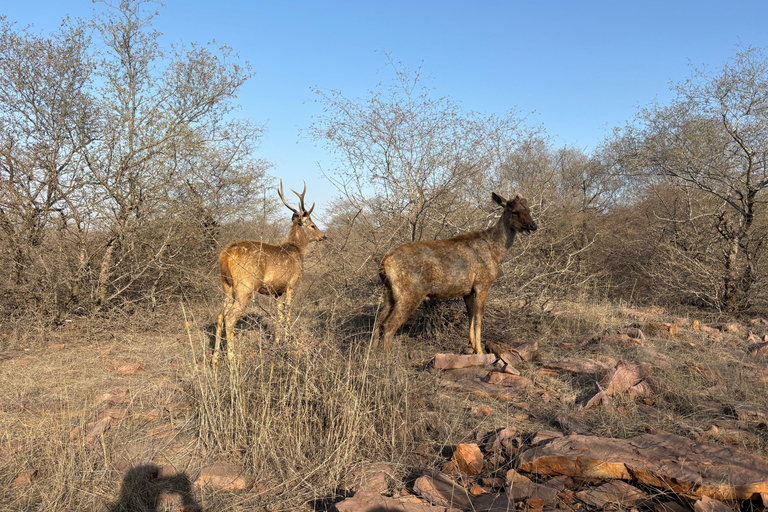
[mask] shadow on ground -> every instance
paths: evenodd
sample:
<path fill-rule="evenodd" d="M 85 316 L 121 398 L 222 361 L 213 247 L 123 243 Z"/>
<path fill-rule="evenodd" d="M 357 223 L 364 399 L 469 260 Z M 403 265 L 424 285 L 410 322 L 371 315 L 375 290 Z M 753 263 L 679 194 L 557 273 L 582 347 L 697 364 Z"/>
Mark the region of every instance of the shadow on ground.
<path fill-rule="evenodd" d="M 190 480 L 184 473 L 171 476 L 163 476 L 160 468 L 152 463 L 131 468 L 124 477 L 122 482 L 119 499 L 109 510 L 113 512 L 158 512 L 162 510 L 169 510 L 202 511 L 202 507 L 193 499 Z"/>

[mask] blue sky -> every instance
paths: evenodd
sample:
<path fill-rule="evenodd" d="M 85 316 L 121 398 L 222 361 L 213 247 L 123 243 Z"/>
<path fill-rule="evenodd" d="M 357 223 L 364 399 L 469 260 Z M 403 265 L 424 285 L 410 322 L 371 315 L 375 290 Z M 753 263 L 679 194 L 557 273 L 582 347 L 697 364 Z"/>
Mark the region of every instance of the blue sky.
<path fill-rule="evenodd" d="M 742 46 L 768 47 L 768 2 L 691 0 L 636 1 L 543 0 L 533 1 L 348 1 L 168 0 L 155 23 L 164 44 L 215 41 L 228 44 L 253 66 L 255 75 L 240 93 L 241 116 L 267 125 L 259 156 L 273 163 L 272 174 L 283 179 L 287 186 L 300 190 L 302 177 L 308 182 L 308 198 L 322 209 L 337 192 L 320 174 L 320 168 L 330 171 L 335 163 L 319 143 L 300 136 L 321 110 L 313 101 L 311 88 L 339 89 L 346 97 L 362 97 L 386 76 L 379 72 L 387 66 L 382 50 L 412 69 L 421 65 L 439 95 L 450 97 L 468 110 L 500 114 L 513 110 L 531 114 L 529 123 L 543 126 L 558 146 L 567 145 L 590 151 L 615 127 L 631 119 L 639 106 L 670 100 L 669 84 L 690 76 L 691 66 L 721 67 Z M 32 0 L 7 2 L 0 12 L 21 25 L 32 24 L 36 33 L 47 33 L 57 28 L 62 16 L 90 17 L 93 9 L 102 7 L 87 0 Z"/>

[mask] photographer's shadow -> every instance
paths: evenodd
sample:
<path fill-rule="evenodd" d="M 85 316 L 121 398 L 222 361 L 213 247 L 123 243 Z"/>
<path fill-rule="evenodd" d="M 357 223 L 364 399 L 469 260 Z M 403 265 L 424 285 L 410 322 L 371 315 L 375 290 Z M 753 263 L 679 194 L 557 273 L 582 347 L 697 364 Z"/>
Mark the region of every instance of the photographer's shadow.
<path fill-rule="evenodd" d="M 202 507 L 193 500 L 190 479 L 183 473 L 168 477 L 162 476 L 160 468 L 153 464 L 146 464 L 131 468 L 126 474 L 123 479 L 118 502 L 110 508 L 110 512 L 156 512 L 181 509 L 187 512 L 202 511 Z"/>

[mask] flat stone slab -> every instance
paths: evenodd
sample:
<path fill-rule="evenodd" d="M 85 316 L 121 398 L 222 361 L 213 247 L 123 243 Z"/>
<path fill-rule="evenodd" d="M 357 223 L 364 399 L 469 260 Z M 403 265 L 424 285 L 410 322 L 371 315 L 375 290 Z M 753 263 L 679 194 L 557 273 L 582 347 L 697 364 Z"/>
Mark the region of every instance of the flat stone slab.
<path fill-rule="evenodd" d="M 480 367 L 470 367 L 441 372 L 438 383 L 445 388 L 455 391 L 466 392 L 484 398 L 493 398 L 504 401 L 510 401 L 519 399 L 520 395 L 524 388 L 531 384 L 530 380 L 520 377 L 525 381 L 520 381 L 521 385 L 514 387 L 501 386 L 489 383 L 484 380 L 488 374 L 488 370 Z"/>
<path fill-rule="evenodd" d="M 450 370 L 476 366 L 491 365 L 498 359 L 494 354 L 478 354 L 464 355 L 445 353 L 436 353 L 434 361 L 434 368 L 440 370 Z"/>
<path fill-rule="evenodd" d="M 599 486 L 575 493 L 575 496 L 581 501 L 593 507 L 601 509 L 612 509 L 626 510 L 633 507 L 638 508 L 645 508 L 646 504 L 651 504 L 651 499 L 650 495 L 635 487 L 621 480 L 614 480 Z"/>
<path fill-rule="evenodd" d="M 608 480 L 617 479 L 632 480 L 675 492 L 688 497 L 700 498 L 704 496 L 718 500 L 749 499 L 759 499 L 761 493 L 768 492 L 768 458 L 743 453 L 729 447 L 700 443 L 673 434 L 647 434 L 624 440 L 582 435 L 572 435 L 551 440 L 524 452 L 521 457 L 520 470 L 543 475 L 564 475 L 574 477 Z"/>
<path fill-rule="evenodd" d="M 446 512 L 446 508 L 442 506 L 434 506 L 424 502 L 408 501 L 400 499 L 386 497 L 374 492 L 359 492 L 352 497 L 334 505 L 335 512 Z"/>

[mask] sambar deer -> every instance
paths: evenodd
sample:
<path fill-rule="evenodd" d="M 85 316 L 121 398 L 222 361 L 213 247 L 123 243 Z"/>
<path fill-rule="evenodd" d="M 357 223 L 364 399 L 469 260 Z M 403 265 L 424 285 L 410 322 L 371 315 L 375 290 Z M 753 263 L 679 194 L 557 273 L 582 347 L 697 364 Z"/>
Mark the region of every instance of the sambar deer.
<path fill-rule="evenodd" d="M 535 231 L 538 227 L 532 218 L 527 201 L 520 195 L 509 201 L 493 191 L 491 198 L 505 210 L 496 224 L 488 229 L 461 234 L 451 238 L 442 240 L 407 242 L 395 248 L 382 259 L 379 273 L 384 285 L 384 306 L 380 316 L 380 325 L 383 332 L 383 348 L 387 353 L 391 348 L 394 334 L 426 297 L 440 299 L 463 297 L 470 320 L 469 335 L 470 343 L 476 354 L 482 354 L 481 335 L 481 324 L 489 291 L 498 274 L 500 263 L 514 242 L 517 233 Z M 378 340 L 375 332 L 374 339 L 377 345 Z"/>
<path fill-rule="evenodd" d="M 234 327 L 255 293 L 277 296 L 285 295 L 283 301 L 278 301 L 278 323 L 283 325 L 286 335 L 289 331 L 290 321 L 290 309 L 295 287 L 303 272 L 304 254 L 309 243 L 324 240 L 327 236 L 314 224 L 310 216 L 314 208 L 315 204 L 307 211 L 304 205 L 304 198 L 306 191 L 306 182 L 301 194 L 291 189 L 299 198 L 299 209 L 292 208 L 285 200 L 281 180 L 278 194 L 285 206 L 293 212 L 291 229 L 285 239 L 278 245 L 268 244 L 261 241 L 245 240 L 231 243 L 220 254 L 219 265 L 225 302 L 217 321 L 215 346 L 213 357 L 214 366 L 219 362 L 222 327 L 226 327 L 227 353 L 230 363 L 234 357 Z"/>

